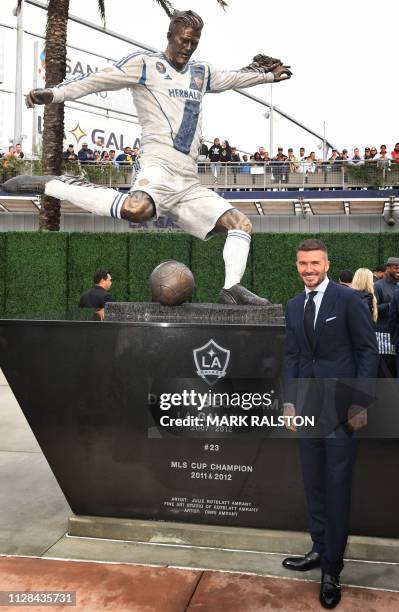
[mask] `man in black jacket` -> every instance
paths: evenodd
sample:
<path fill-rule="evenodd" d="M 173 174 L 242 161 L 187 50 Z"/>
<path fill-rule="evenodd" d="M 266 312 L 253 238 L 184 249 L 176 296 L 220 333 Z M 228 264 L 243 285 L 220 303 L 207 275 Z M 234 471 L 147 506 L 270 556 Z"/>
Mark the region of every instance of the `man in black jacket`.
<path fill-rule="evenodd" d="M 392 342 L 396 348 L 396 375 L 399 379 L 399 287 L 394 291 L 392 300 L 390 305 L 389 320 L 389 330 Z"/>
<path fill-rule="evenodd" d="M 111 294 L 108 292 L 112 283 L 110 272 L 104 269 L 98 269 L 94 274 L 93 279 L 95 283 L 93 287 L 81 295 L 79 303 L 79 307 L 84 308 L 90 308 L 94 309 L 93 320 L 100 321 L 104 320 L 104 308 L 106 303 L 115 301 Z"/>
<path fill-rule="evenodd" d="M 394 352 L 389 335 L 389 311 L 394 292 L 398 285 L 399 277 L 399 257 L 389 257 L 386 263 L 386 272 L 385 277 L 375 282 L 374 287 L 378 307 L 377 338 L 379 346 L 380 358 L 379 377 L 395 377 L 396 373 Z"/>

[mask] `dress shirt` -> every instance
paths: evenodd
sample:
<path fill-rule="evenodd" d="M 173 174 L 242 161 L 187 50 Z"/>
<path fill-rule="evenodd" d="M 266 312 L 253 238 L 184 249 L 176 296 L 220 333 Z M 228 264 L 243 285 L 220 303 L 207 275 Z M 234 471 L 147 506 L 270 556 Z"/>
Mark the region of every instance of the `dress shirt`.
<path fill-rule="evenodd" d="M 315 287 L 309 288 L 305 286 L 306 298 L 305 296 L 304 309 L 308 300 L 308 295 L 312 290 L 317 292 L 313 299 L 315 306 L 315 313 L 314 324 L 316 325 L 317 318 L 321 303 L 329 281 L 327 276 L 319 285 Z"/>

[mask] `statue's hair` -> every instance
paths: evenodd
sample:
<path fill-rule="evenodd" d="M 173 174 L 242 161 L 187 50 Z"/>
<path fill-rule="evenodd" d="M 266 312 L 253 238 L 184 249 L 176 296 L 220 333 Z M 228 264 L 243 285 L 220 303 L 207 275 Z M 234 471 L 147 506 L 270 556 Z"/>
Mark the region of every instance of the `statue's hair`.
<path fill-rule="evenodd" d="M 190 10 L 188 11 L 181 11 L 175 10 L 171 19 L 169 27 L 169 33 L 174 33 L 179 24 L 185 27 L 189 27 L 197 31 L 201 31 L 204 25 L 202 18 L 196 13 Z"/>

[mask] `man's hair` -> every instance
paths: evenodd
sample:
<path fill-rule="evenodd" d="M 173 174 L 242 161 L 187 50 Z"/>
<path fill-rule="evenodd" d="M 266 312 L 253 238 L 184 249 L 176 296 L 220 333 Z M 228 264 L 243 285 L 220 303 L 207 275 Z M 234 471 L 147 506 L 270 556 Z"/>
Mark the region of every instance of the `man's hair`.
<path fill-rule="evenodd" d="M 382 264 L 374 267 L 373 272 L 386 272 L 386 268 L 387 268 L 386 264 Z"/>
<path fill-rule="evenodd" d="M 171 19 L 169 27 L 169 34 L 174 34 L 178 27 L 182 26 L 185 27 L 189 27 L 197 31 L 201 31 L 204 25 L 202 18 L 196 13 L 190 10 L 188 11 L 181 11 L 175 10 Z"/>
<path fill-rule="evenodd" d="M 342 270 L 339 274 L 339 280 L 343 283 L 351 283 L 353 279 L 354 275 L 354 273 L 353 271 L 349 269 L 344 269 L 346 270 Z"/>
<path fill-rule="evenodd" d="M 93 276 L 94 283 L 97 284 L 102 280 L 107 280 L 107 277 L 110 272 L 104 268 L 105 269 L 101 268 L 96 270 Z"/>
<path fill-rule="evenodd" d="M 327 248 L 326 246 L 321 240 L 317 239 L 310 238 L 305 240 L 300 243 L 297 249 L 297 252 L 302 251 L 309 251 L 320 250 L 326 253 L 327 255 Z"/>

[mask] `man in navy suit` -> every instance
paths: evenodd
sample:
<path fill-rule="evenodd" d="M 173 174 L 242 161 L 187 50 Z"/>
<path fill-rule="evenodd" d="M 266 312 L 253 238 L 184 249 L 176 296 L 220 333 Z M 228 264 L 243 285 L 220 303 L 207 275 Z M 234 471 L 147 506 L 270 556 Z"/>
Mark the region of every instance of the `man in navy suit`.
<path fill-rule="evenodd" d="M 327 276 L 329 264 L 326 246 L 320 240 L 308 239 L 300 244 L 297 251 L 296 267 L 306 290 L 289 301 L 286 308 L 287 344 L 284 371 L 286 390 L 284 409 L 285 416 L 294 416 L 300 407 L 301 389 L 308 385 L 302 404 L 304 412 L 318 414 L 318 430 L 312 434 L 300 433 L 300 457 L 309 512 L 311 517 L 310 532 L 313 543 L 312 550 L 301 557 L 289 557 L 282 562 L 287 569 L 305 571 L 321 565 L 322 573 L 320 601 L 325 608 L 333 608 L 340 602 L 340 588 L 339 575 L 343 568 L 343 556 L 347 540 L 350 510 L 351 484 L 356 452 L 356 441 L 352 432 L 367 424 L 367 411 L 361 404 L 360 397 L 365 397 L 366 393 L 352 394 L 342 379 L 358 379 L 364 390 L 377 375 L 378 363 L 378 350 L 370 312 L 357 291 L 330 281 Z M 296 432 L 296 427 L 287 420 L 287 428 Z"/>
<path fill-rule="evenodd" d="M 392 344 L 394 344 L 396 349 L 396 375 L 399 379 L 399 288 L 394 291 L 391 303 L 390 302 L 389 319 L 389 330 Z"/>

